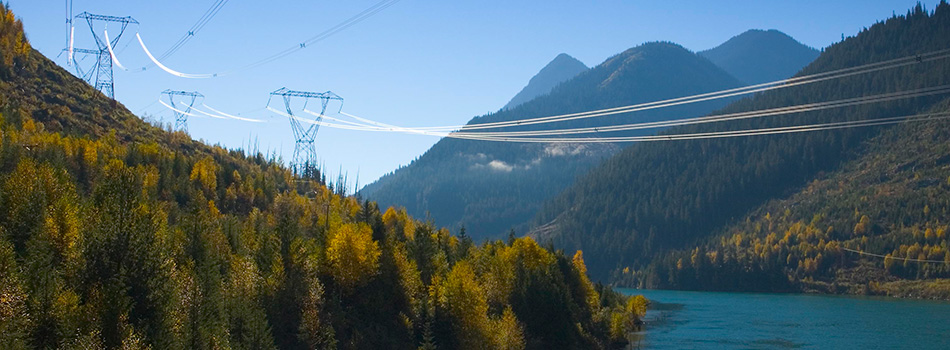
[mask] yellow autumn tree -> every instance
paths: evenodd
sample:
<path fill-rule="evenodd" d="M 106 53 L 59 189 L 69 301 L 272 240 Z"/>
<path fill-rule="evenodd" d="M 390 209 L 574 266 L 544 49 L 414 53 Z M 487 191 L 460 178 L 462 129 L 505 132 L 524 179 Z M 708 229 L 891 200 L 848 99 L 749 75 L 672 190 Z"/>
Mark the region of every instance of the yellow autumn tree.
<path fill-rule="evenodd" d="M 587 302 L 591 310 L 595 310 L 599 307 L 600 297 L 590 281 L 587 275 L 587 269 L 583 257 L 583 252 L 579 249 L 572 258 L 572 263 L 580 279 L 586 295 Z"/>
<path fill-rule="evenodd" d="M 475 273 L 470 264 L 464 261 L 456 264 L 448 274 L 434 293 L 440 309 L 445 311 L 451 320 L 453 332 L 460 348 L 465 349 L 482 349 L 491 348 L 492 342 L 491 324 L 487 314 L 488 310 L 488 304 L 481 286 L 477 282 Z"/>
<path fill-rule="evenodd" d="M 870 228 L 870 221 L 869 216 L 863 215 L 860 220 L 855 226 L 853 231 L 855 236 L 862 236 L 867 234 Z"/>
<path fill-rule="evenodd" d="M 526 269 L 539 270 L 545 268 L 555 262 L 555 256 L 536 243 L 531 237 L 524 237 L 516 240 L 510 248 L 513 253 L 512 258 L 518 259 L 512 263 L 521 263 Z"/>
<path fill-rule="evenodd" d="M 510 306 L 503 311 L 500 318 L 493 321 L 494 339 L 494 345 L 495 349 L 504 350 L 522 350 L 526 348 L 523 329 Z"/>
<path fill-rule="evenodd" d="M 195 163 L 195 164 L 190 175 L 190 180 L 199 184 L 208 192 L 212 192 L 216 189 L 217 181 L 216 174 L 218 167 L 213 158 L 208 156 Z"/>
<path fill-rule="evenodd" d="M 637 296 L 630 297 L 627 302 L 626 307 L 627 312 L 638 317 L 643 317 L 646 315 L 647 309 L 649 302 L 643 295 L 635 295 Z"/>
<path fill-rule="evenodd" d="M 377 274 L 379 266 L 379 258 L 381 251 L 377 242 L 372 239 L 372 232 L 370 227 L 364 223 L 348 223 L 342 225 L 339 230 L 332 235 L 328 243 L 326 255 L 332 277 L 345 289 L 351 290 L 365 283 L 373 276 Z"/>

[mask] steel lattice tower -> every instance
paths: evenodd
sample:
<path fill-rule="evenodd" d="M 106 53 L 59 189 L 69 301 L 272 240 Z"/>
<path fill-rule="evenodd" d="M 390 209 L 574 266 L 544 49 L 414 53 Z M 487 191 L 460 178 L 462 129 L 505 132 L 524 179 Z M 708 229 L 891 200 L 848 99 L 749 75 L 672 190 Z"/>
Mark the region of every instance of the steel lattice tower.
<path fill-rule="evenodd" d="M 74 18 L 85 19 L 96 42 L 97 49 L 73 49 L 73 52 L 90 55 L 95 55 L 97 59 L 94 66 L 87 72 L 83 71 L 74 55 L 73 58 L 73 63 L 79 76 L 114 100 L 113 60 L 106 43 L 97 33 L 94 27 L 95 21 L 118 23 L 121 25 L 121 29 L 115 37 L 111 39 L 109 44 L 114 47 L 117 43 L 129 24 L 139 24 L 131 16 L 121 17 L 91 14 L 92 13 L 84 12 Z"/>
<path fill-rule="evenodd" d="M 315 138 L 319 128 L 319 123 L 322 119 L 331 100 L 336 100 L 341 102 L 341 109 L 343 98 L 330 91 L 321 93 L 290 90 L 284 87 L 271 93 L 271 98 L 278 96 L 282 98 L 285 106 L 286 111 L 289 116 L 295 139 L 295 147 L 291 167 L 298 174 L 302 174 L 315 164 L 316 159 Z M 291 101 L 293 97 L 304 98 L 304 109 L 310 99 L 319 99 L 321 108 L 319 115 L 315 117 L 315 123 L 305 127 L 301 124 L 301 118 L 295 115 L 291 106 Z"/>
<path fill-rule="evenodd" d="M 189 92 L 187 91 L 175 91 L 169 89 L 162 91 L 162 95 L 167 96 L 176 118 L 175 129 L 181 131 L 188 132 L 187 121 L 189 115 L 191 115 L 191 111 L 198 98 L 203 98 L 204 96 L 196 91 Z M 187 99 L 183 103 L 184 105 L 180 107 L 176 106 L 175 97 L 177 96 L 183 97 Z"/>

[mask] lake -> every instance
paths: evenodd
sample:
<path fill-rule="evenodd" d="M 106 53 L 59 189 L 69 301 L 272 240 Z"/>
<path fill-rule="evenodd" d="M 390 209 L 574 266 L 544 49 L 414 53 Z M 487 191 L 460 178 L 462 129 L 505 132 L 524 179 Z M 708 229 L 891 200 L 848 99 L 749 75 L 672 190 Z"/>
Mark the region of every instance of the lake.
<path fill-rule="evenodd" d="M 798 348 L 835 349 L 950 349 L 950 303 L 946 302 L 896 299 L 892 298 L 817 295 L 697 292 L 653 290 L 618 289 L 626 295 L 642 294 L 653 302 L 646 318 L 646 329 L 636 334 L 633 349 L 732 349 L 794 349 Z"/>

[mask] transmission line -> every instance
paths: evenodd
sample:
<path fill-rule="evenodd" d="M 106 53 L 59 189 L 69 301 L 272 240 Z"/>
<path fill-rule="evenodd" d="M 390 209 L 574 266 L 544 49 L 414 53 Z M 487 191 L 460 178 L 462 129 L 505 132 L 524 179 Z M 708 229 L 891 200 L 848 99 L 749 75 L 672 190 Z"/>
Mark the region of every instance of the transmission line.
<path fill-rule="evenodd" d="M 846 251 L 863 255 L 882 258 L 886 259 L 890 259 L 915 262 L 930 263 L 950 264 L 950 261 L 929 260 L 925 259 L 916 259 L 899 257 L 870 253 L 852 249 L 842 247 L 841 249 Z"/>
<path fill-rule="evenodd" d="M 333 128 L 361 131 L 396 132 L 465 139 L 516 141 L 532 142 L 530 140 L 553 140 L 549 138 L 537 138 L 528 136 L 556 136 L 587 133 L 611 132 L 698 124 L 767 117 L 854 106 L 872 103 L 878 103 L 927 96 L 950 93 L 950 84 L 935 87 L 918 89 L 824 102 L 804 104 L 792 106 L 743 112 L 692 118 L 676 119 L 665 121 L 637 123 L 598 127 L 512 132 L 444 132 L 407 128 L 375 122 L 346 113 L 342 114 L 363 122 L 364 124 L 356 123 L 323 116 L 326 119 L 344 123 L 318 122 L 322 125 Z M 557 140 L 591 140 L 604 138 L 563 138 Z M 284 116 L 292 117 L 274 109 L 269 110 Z M 319 121 L 307 120 L 300 121 L 315 124 Z"/>
<path fill-rule="evenodd" d="M 950 118 L 950 112 L 929 114 L 919 114 L 895 117 L 878 118 L 855 121 L 824 123 L 784 127 L 751 129 L 729 131 L 683 134 L 675 134 L 644 136 L 616 137 L 584 138 L 549 138 L 545 139 L 539 138 L 512 138 L 480 137 L 472 139 L 486 141 L 533 143 L 610 143 L 633 142 L 671 141 L 705 139 L 782 134 L 843 129 L 858 127 L 879 126 L 909 122 L 916 122 L 946 119 Z"/>
<path fill-rule="evenodd" d="M 175 53 L 200 31 L 206 25 L 210 22 L 229 0 L 216 0 L 212 5 L 199 19 L 196 23 L 191 26 L 188 30 L 179 40 L 163 53 L 159 57 L 160 61 L 166 59 Z"/>
<path fill-rule="evenodd" d="M 156 58 L 148 49 L 138 32 L 136 35 L 140 45 L 152 63 L 167 73 L 183 78 L 200 79 L 212 78 L 229 75 L 248 70 L 270 63 L 297 52 L 328 38 L 352 26 L 357 24 L 382 11 L 400 1 L 401 0 L 382 0 L 361 12 L 316 35 L 301 42 L 294 46 L 267 57 L 234 70 L 215 73 L 204 73 L 198 74 L 190 73 L 186 73 L 174 70 L 161 63 L 162 57 Z"/>
<path fill-rule="evenodd" d="M 449 130 L 472 130 L 548 123 L 590 118 L 655 109 L 706 101 L 796 86 L 837 79 L 939 60 L 950 58 L 950 49 L 944 49 L 917 55 L 913 55 L 895 59 L 808 75 L 742 87 L 663 100 L 618 107 L 589 111 L 509 121 L 422 128 L 432 130 L 440 129 Z"/>
<path fill-rule="evenodd" d="M 942 86 L 861 97 L 775 108 L 734 113 L 713 115 L 708 116 L 661 121 L 590 127 L 544 130 L 497 132 L 454 132 L 455 135 L 517 136 L 538 136 L 595 133 L 648 129 L 687 125 L 729 121 L 805 112 L 859 105 L 870 103 L 886 102 L 901 99 L 950 93 L 950 85 L 942 85 Z"/>
<path fill-rule="evenodd" d="M 940 60 L 950 57 L 950 49 L 943 49 L 922 54 L 907 56 L 900 58 L 797 77 L 758 84 L 749 86 L 649 102 L 625 106 L 581 112 L 525 119 L 519 119 L 508 121 L 448 126 L 420 127 L 401 127 L 361 118 L 343 113 L 345 115 L 376 127 L 405 130 L 411 133 L 418 133 L 438 136 L 442 136 L 449 132 L 462 133 L 477 130 L 521 126 L 591 118 L 649 110 L 731 97 L 837 79 Z M 604 131 L 597 127 L 595 132 Z M 664 126 L 655 125 L 650 128 Z"/>

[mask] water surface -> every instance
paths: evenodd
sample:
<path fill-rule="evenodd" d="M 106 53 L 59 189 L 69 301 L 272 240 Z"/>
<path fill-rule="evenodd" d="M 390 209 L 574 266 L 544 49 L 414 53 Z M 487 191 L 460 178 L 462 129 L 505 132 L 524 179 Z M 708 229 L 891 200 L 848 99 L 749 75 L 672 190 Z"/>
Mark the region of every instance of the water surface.
<path fill-rule="evenodd" d="M 895 298 L 786 294 L 729 293 L 618 289 L 625 294 L 642 294 L 654 303 L 646 316 L 647 328 L 636 335 L 633 348 L 654 349 L 861 349 L 950 349 L 950 302 L 893 299 Z"/>

